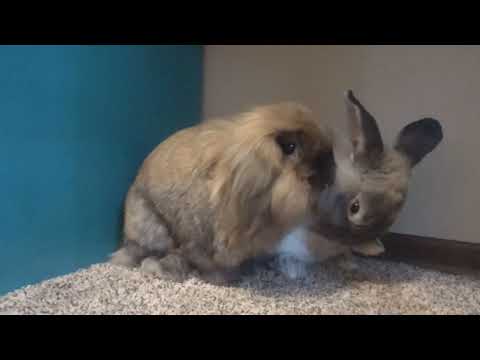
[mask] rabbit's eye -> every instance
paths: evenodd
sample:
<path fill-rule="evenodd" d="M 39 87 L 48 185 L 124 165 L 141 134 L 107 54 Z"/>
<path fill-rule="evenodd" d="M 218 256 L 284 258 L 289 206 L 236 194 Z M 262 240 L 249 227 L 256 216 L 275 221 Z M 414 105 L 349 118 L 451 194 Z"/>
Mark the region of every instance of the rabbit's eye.
<path fill-rule="evenodd" d="M 295 152 L 297 148 L 297 144 L 293 136 L 289 136 L 288 134 L 283 134 L 279 136 L 278 136 L 276 140 L 282 151 L 286 156 L 291 155 Z"/>
<path fill-rule="evenodd" d="M 288 144 L 283 144 L 281 145 L 283 153 L 286 155 L 290 155 L 294 153 L 296 148 L 296 144 L 294 143 L 286 143 Z"/>
<path fill-rule="evenodd" d="M 360 209 L 360 205 L 358 200 L 355 200 L 350 206 L 350 212 L 353 216 L 354 215 L 358 213 Z"/>

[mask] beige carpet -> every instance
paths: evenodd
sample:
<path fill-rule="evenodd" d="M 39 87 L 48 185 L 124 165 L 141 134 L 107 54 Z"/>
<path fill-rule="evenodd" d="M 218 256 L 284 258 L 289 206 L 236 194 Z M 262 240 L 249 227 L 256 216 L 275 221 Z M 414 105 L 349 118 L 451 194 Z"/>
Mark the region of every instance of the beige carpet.
<path fill-rule="evenodd" d="M 373 259 L 359 259 L 359 269 L 352 273 L 343 272 L 334 263 L 323 265 L 302 281 L 287 280 L 271 267 L 265 266 L 255 269 L 255 273 L 246 277 L 242 283 L 234 287 L 217 287 L 193 278 L 182 284 L 160 280 L 136 271 L 102 264 L 62 277 L 24 288 L 0 298 L 0 313 L 7 314 L 480 314 L 480 280 L 464 276 L 445 274 L 427 271 L 412 266 Z"/>

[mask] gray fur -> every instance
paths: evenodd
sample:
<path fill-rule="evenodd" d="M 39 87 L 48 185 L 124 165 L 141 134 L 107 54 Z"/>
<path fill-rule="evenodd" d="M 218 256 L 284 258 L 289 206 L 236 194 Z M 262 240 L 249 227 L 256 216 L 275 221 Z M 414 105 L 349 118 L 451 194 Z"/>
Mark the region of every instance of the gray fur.
<path fill-rule="evenodd" d="M 395 145 L 395 149 L 400 152 L 410 160 L 412 167 L 416 165 L 442 141 L 443 137 L 442 128 L 437 120 L 429 118 L 424 118 L 408 125 L 400 132 Z"/>
<path fill-rule="evenodd" d="M 311 228 L 316 232 L 326 236 L 332 240 L 353 245 L 360 243 L 373 241 L 384 234 L 393 225 L 407 198 L 409 180 L 411 175 L 411 169 L 439 144 L 443 138 L 442 128 L 439 122 L 433 119 L 423 119 L 407 125 L 400 133 L 393 148 L 384 147 L 378 126 L 374 118 L 354 96 L 352 91 L 347 91 L 346 96 L 347 117 L 349 122 L 349 131 L 346 144 L 343 139 L 337 139 L 334 146 L 335 162 L 335 175 L 331 186 L 321 194 L 318 203 L 318 215 Z M 349 210 L 354 200 L 360 203 L 360 211 L 354 215 Z"/>

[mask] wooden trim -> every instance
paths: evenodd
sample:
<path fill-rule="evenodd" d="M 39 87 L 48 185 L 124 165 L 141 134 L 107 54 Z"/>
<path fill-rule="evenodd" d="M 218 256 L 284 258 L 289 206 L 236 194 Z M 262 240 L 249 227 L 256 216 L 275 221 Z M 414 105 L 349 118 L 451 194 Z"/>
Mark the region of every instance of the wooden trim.
<path fill-rule="evenodd" d="M 457 274 L 461 274 L 480 275 L 480 244 L 460 242 L 459 241 L 405 234 L 394 233 L 390 233 L 381 239 L 387 251 L 380 258 L 388 260 L 403 262 L 434 270 Z"/>

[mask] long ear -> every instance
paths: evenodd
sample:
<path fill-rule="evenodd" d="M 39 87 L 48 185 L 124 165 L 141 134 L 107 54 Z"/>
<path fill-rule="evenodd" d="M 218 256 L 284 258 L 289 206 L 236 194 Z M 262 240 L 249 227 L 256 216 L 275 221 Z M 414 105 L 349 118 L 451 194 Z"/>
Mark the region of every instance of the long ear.
<path fill-rule="evenodd" d="M 234 144 L 224 152 L 218 162 L 215 177 L 213 181 L 212 199 L 219 207 L 219 217 L 226 228 L 235 236 L 234 232 L 250 229 L 258 216 L 267 210 L 269 205 L 265 196 L 268 192 L 274 179 L 278 175 L 276 170 L 269 161 L 269 147 L 264 144 L 253 146 L 247 143 Z"/>
<path fill-rule="evenodd" d="M 443 139 L 443 133 L 441 124 L 437 120 L 430 118 L 425 118 L 412 123 L 411 123 L 402 129 L 396 140 L 395 149 L 404 154 L 410 160 L 412 168 L 416 165 L 429 153 L 434 150 Z"/>
<path fill-rule="evenodd" d="M 354 161 L 367 161 L 369 165 L 373 165 L 373 163 L 381 158 L 384 148 L 381 134 L 376 121 L 374 118 L 355 97 L 351 89 L 345 93 L 345 101 L 348 120 L 349 134 L 353 150 Z"/>

